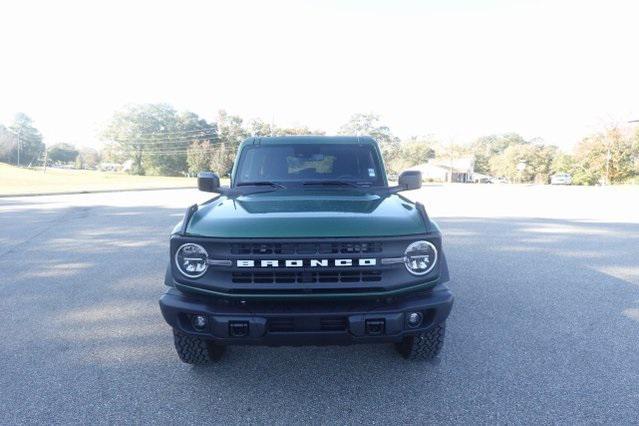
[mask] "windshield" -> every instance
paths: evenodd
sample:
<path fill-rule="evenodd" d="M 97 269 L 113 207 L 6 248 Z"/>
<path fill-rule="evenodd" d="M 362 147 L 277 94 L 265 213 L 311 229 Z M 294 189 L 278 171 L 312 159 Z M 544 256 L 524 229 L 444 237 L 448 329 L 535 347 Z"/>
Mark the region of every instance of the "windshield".
<path fill-rule="evenodd" d="M 332 144 L 293 144 L 289 145 L 261 145 L 247 146 L 242 150 L 236 173 L 236 186 L 253 182 L 309 183 L 334 182 L 352 182 L 358 184 L 374 186 L 384 186 L 384 181 L 380 161 L 376 151 L 372 145 Z"/>

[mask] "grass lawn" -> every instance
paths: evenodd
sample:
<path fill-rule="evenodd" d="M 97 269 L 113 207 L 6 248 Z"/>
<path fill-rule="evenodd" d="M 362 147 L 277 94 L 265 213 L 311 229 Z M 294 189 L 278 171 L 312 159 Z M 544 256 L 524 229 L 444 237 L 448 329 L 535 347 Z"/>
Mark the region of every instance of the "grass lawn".
<path fill-rule="evenodd" d="M 33 169 L 19 168 L 0 162 L 0 195 L 39 194 L 108 190 L 161 188 L 176 187 L 197 187 L 196 178 L 143 176 L 134 176 L 123 173 L 103 172 L 88 170 L 74 170 L 47 168 L 46 173 L 40 168 Z"/>

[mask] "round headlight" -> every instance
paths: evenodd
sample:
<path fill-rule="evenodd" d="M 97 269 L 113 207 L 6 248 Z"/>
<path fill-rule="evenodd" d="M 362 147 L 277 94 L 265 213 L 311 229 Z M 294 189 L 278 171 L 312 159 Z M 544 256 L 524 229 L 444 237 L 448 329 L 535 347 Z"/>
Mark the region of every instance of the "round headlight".
<path fill-rule="evenodd" d="M 205 249 L 200 245 L 192 243 L 187 243 L 180 246 L 175 255 L 175 262 L 177 267 L 182 274 L 190 278 L 198 278 L 205 274 L 208 267 L 207 258 L 208 260 L 208 255 Z"/>
<path fill-rule="evenodd" d="M 436 247 L 431 243 L 427 241 L 417 241 L 410 244 L 405 251 L 404 262 L 407 269 L 411 274 L 418 275 L 424 275 L 431 271 L 436 264 L 438 255 Z"/>

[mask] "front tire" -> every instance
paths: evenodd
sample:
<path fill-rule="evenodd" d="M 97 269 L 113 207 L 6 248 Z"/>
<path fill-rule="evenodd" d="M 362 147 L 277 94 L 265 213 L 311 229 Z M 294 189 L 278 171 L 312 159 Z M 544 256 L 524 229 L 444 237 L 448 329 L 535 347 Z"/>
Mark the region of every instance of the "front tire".
<path fill-rule="evenodd" d="M 212 342 L 196 337 L 188 335 L 174 329 L 173 331 L 175 348 L 181 361 L 188 364 L 199 365 L 209 364 L 220 359 L 224 350 L 223 346 L 216 345 Z"/>
<path fill-rule="evenodd" d="M 445 332 L 445 322 L 436 325 L 427 331 L 415 336 L 405 337 L 402 342 L 396 344 L 396 349 L 405 359 L 412 360 L 432 360 L 439 354 L 444 344 Z"/>

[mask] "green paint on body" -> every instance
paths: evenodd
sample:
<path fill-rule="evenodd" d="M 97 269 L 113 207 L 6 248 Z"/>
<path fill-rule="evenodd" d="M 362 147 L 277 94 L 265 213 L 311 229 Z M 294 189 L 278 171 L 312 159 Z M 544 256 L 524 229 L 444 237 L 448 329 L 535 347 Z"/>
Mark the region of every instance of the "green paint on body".
<path fill-rule="evenodd" d="M 232 198 L 222 196 L 200 207 L 189 222 L 187 234 L 195 236 L 223 238 L 284 238 L 371 237 L 396 236 L 423 234 L 429 230 L 413 203 L 397 195 L 381 195 L 346 189 L 328 189 L 326 190 L 284 190 L 246 195 Z"/>

